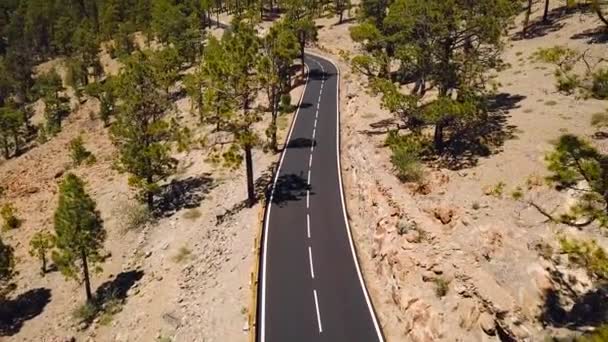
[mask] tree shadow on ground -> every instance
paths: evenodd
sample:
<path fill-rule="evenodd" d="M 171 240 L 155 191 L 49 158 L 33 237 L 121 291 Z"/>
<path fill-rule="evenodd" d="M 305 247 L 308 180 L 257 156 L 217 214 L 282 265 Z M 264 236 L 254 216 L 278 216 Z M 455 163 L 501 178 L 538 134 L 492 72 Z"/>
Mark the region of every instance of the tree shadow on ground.
<path fill-rule="evenodd" d="M 382 119 L 369 125 L 371 129 L 361 130 L 358 133 L 364 134 L 368 136 L 380 135 L 384 135 L 389 133 L 390 131 L 395 129 L 400 130 L 401 126 L 398 121 L 394 118 L 390 118 L 386 119 Z"/>
<path fill-rule="evenodd" d="M 501 152 L 505 141 L 515 138 L 516 126 L 508 124 L 509 111 L 519 107 L 518 103 L 525 99 L 525 96 L 502 93 L 488 97 L 487 101 L 487 117 L 459 130 L 447 141 L 442 155 L 437 160 L 438 166 L 454 170 L 458 170 L 475 166 L 477 164 L 479 157 L 486 157 Z"/>
<path fill-rule="evenodd" d="M 272 163 L 267 169 L 262 172 L 261 176 L 256 179 L 254 183 L 255 192 L 256 200 L 266 195 L 270 186 L 276 165 L 276 163 Z M 239 202 L 221 214 L 216 216 L 216 225 L 219 225 L 227 221 L 242 210 L 248 207 L 248 200 L 246 199 Z"/>
<path fill-rule="evenodd" d="M 123 300 L 127 298 L 127 292 L 139 281 L 143 278 L 144 272 L 140 270 L 129 271 L 120 273 L 113 279 L 105 282 L 98 287 L 95 294 L 95 297 L 99 305 L 111 299 L 116 299 Z"/>
<path fill-rule="evenodd" d="M 305 177 L 301 174 L 286 174 L 278 177 L 277 181 L 275 185 L 272 199 L 272 203 L 281 207 L 292 201 L 298 201 L 305 197 L 307 192 L 311 190 Z"/>
<path fill-rule="evenodd" d="M 525 37 L 522 31 L 520 31 L 513 36 L 513 40 L 531 39 L 545 36 L 550 33 L 558 31 L 564 27 L 565 23 L 563 21 L 577 13 L 583 13 L 591 9 L 590 4 L 579 4 L 572 6 L 563 6 L 552 9 L 548 12 L 547 20 L 544 22 L 542 16 L 529 23 Z"/>
<path fill-rule="evenodd" d="M 25 292 L 12 299 L 5 300 L 0 303 L 0 336 L 11 336 L 17 334 L 21 329 L 26 320 L 30 320 L 41 314 L 46 306 L 50 302 L 51 296 L 51 290 L 47 288 L 37 288 Z"/>
<path fill-rule="evenodd" d="M 581 295 L 564 294 L 552 289 L 545 292 L 544 297 L 544 303 L 541 315 L 541 321 L 547 326 L 574 329 L 581 327 L 598 326 L 608 322 L 608 284 L 603 284 Z"/>
<path fill-rule="evenodd" d="M 571 36 L 571 39 L 576 40 L 586 40 L 586 44 L 603 44 L 608 43 L 608 29 L 604 26 L 593 29 L 589 29 Z"/>
<path fill-rule="evenodd" d="M 193 208 L 198 207 L 207 194 L 216 186 L 209 173 L 205 173 L 204 175 L 189 177 L 185 179 L 173 180 L 169 183 L 162 186 L 159 192 L 154 199 L 154 215 L 157 217 L 168 217 L 185 208 Z"/>

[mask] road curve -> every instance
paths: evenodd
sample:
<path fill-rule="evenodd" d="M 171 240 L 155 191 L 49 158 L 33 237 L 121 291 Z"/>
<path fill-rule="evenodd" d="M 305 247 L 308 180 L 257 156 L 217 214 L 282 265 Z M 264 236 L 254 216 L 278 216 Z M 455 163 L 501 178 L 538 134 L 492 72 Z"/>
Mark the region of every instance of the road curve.
<path fill-rule="evenodd" d="M 262 243 L 258 312 L 257 342 L 310 342 L 314 341 L 383 342 L 383 338 L 360 272 L 347 220 L 340 172 L 339 135 L 339 71 L 333 63 L 319 56 L 307 54 L 306 59 L 309 75 L 274 181 L 266 212 Z"/>

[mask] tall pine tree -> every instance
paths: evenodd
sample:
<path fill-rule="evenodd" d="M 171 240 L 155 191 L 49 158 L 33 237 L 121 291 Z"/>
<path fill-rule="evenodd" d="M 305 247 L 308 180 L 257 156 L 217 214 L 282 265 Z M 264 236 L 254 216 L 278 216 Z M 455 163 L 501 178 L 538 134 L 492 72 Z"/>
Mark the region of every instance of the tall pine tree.
<path fill-rule="evenodd" d="M 106 235 L 99 212 L 97 211 L 95 201 L 85 192 L 85 183 L 75 175 L 70 173 L 65 178 L 59 186 L 59 202 L 54 217 L 54 226 L 57 239 L 56 244 L 58 250 L 53 252 L 53 259 L 60 270 L 67 278 L 78 280 L 82 279 L 84 283 L 87 301 L 91 303 L 94 299 L 91 291 L 90 274 L 90 268 L 102 261 L 101 254 Z"/>

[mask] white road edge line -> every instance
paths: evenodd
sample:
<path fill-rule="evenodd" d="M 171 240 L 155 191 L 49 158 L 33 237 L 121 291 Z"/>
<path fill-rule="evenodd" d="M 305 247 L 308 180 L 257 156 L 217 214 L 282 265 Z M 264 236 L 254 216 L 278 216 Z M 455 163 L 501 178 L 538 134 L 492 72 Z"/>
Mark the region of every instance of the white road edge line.
<path fill-rule="evenodd" d="M 307 236 L 310 240 L 311 237 L 310 230 L 310 215 L 311 214 L 307 213 Z"/>
<path fill-rule="evenodd" d="M 363 293 L 374 324 L 379 342 L 384 342 L 384 339 L 366 287 L 363 278 L 356 252 L 349 223 L 346 209 L 343 183 L 342 179 L 340 149 L 340 79 L 341 79 L 339 67 L 333 60 L 315 53 L 308 52 L 308 54 L 327 60 L 335 67 L 337 72 L 336 93 L 336 115 L 337 119 L 336 130 L 337 131 L 336 138 L 337 142 L 336 147 L 336 155 L 338 167 L 338 176 L 343 213 L 343 214 L 352 254 Z"/>
<path fill-rule="evenodd" d="M 311 246 L 308 246 L 309 258 L 310 263 L 311 275 L 312 279 L 314 279 L 315 278 L 314 273 L 313 261 L 312 257 L 312 253 Z"/>
<path fill-rule="evenodd" d="M 309 168 L 311 168 L 312 164 L 312 162 L 313 154 L 310 154 L 309 159 Z"/>
<path fill-rule="evenodd" d="M 272 205 L 272 200 L 280 172 L 286 153 L 288 150 L 284 147 L 273 183 L 271 193 L 271 200 L 268 204 L 265 218 L 263 246 L 262 261 L 262 272 L 261 295 L 261 318 L 259 323 L 260 325 L 260 341 L 265 342 L 265 330 L 266 308 L 266 289 L 267 251 L 268 237 L 269 233 L 268 229 L 270 213 Z M 309 81 L 309 68 L 305 63 L 306 81 L 301 96 L 298 103 L 298 108 L 295 113 L 289 133 L 286 140 L 286 144 L 290 141 L 298 116 L 304 96 L 306 92 Z M 307 202 L 308 200 L 308 191 L 307 193 Z"/>
<path fill-rule="evenodd" d="M 318 299 L 316 289 L 313 289 L 313 293 L 314 297 L 318 323 L 319 333 L 322 333 L 322 325 L 321 320 L 319 307 L 318 303 Z"/>
<path fill-rule="evenodd" d="M 314 140 L 316 136 L 316 127 L 314 127 L 313 130 L 312 139 Z"/>
<path fill-rule="evenodd" d="M 311 184 L 310 182 L 311 176 L 311 171 L 309 168 L 308 172 L 308 176 L 307 178 L 308 186 L 312 185 Z"/>

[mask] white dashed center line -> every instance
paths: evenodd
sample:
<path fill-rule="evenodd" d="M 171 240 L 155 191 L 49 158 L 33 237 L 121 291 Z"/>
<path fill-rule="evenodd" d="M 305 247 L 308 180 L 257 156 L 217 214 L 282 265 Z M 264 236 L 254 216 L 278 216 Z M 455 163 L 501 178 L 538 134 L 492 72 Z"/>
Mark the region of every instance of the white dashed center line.
<path fill-rule="evenodd" d="M 307 190 L 306 200 L 307 204 L 305 205 L 307 205 L 307 209 L 309 208 L 310 204 L 310 192 L 311 191 Z"/>
<path fill-rule="evenodd" d="M 309 257 L 310 264 L 311 276 L 313 280 L 315 278 L 314 273 L 313 261 L 312 256 L 312 251 L 311 246 L 308 247 Z"/>
<path fill-rule="evenodd" d="M 310 230 L 310 216 L 307 212 L 307 236 L 310 240 L 311 237 Z"/>
<path fill-rule="evenodd" d="M 322 333 L 322 325 L 321 320 L 319 307 L 318 303 L 318 299 L 316 290 L 313 290 L 313 292 L 315 304 L 317 316 L 318 325 L 319 333 Z"/>

